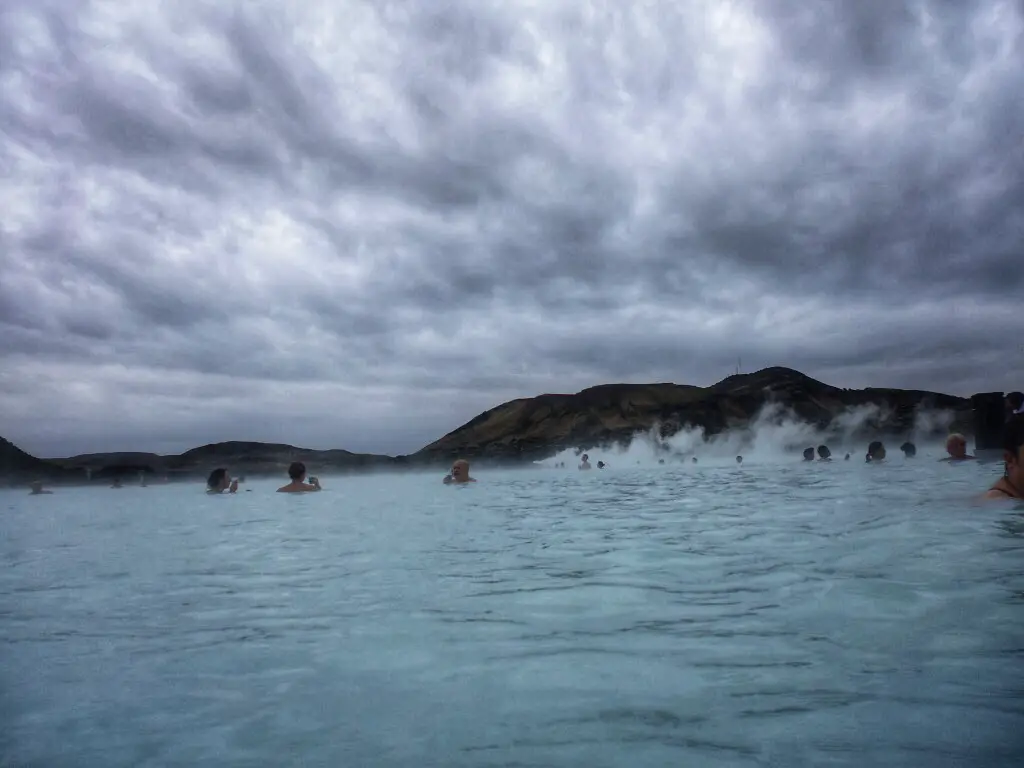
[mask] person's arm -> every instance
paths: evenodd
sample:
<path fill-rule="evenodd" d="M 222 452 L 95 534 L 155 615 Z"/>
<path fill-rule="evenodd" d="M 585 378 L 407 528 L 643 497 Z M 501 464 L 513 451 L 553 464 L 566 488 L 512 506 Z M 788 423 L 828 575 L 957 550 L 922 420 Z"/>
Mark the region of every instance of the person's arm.
<path fill-rule="evenodd" d="M 229 487 L 229 493 L 236 493 L 238 488 L 238 483 L 237 479 L 233 479 Z"/>

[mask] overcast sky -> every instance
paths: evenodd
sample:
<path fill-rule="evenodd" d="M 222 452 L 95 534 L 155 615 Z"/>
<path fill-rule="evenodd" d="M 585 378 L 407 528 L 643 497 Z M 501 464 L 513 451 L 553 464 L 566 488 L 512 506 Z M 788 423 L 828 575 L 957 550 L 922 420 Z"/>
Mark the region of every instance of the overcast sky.
<path fill-rule="evenodd" d="M 3 0 L 0 23 L 0 434 L 40 456 L 107 450 L 177 451 L 208 442 L 243 438 L 375 452 L 411 452 L 503 400 L 617 381 L 711 384 L 734 371 L 784 364 L 836 385 L 928 388 L 959 394 L 1024 387 L 1024 15 L 1019 2 L 798 2 L 503 0 L 271 0 Z"/>

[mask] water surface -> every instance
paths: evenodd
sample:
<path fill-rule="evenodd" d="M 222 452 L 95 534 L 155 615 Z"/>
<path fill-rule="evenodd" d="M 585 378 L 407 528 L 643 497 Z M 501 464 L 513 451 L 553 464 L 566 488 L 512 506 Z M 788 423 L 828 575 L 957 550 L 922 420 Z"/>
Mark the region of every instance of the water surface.
<path fill-rule="evenodd" d="M 0 493 L 0 765 L 23 766 L 771 766 L 992 766 L 1021 764 L 1024 726 L 1024 516 L 1005 505 L 972 506 L 968 498 L 995 479 L 995 466 L 947 466 L 921 457 L 870 467 L 856 461 L 787 465 L 483 472 L 474 488 L 450 488 L 425 475 L 333 479 L 324 494 L 299 497 L 272 494 L 277 483 L 248 483 L 237 496 L 209 497 L 193 486 L 68 489 L 40 498 L 13 491 Z"/>

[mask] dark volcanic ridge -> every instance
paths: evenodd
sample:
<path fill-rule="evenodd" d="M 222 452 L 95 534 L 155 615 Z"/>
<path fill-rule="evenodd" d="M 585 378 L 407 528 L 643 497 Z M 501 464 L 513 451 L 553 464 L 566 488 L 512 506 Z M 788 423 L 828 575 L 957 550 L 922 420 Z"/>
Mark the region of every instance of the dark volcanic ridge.
<path fill-rule="evenodd" d="M 414 454 L 396 457 L 336 450 L 313 450 L 282 444 L 234 441 L 205 445 L 174 456 L 148 453 L 99 453 L 60 459 L 38 459 L 0 438 L 0 476 L 18 480 L 41 479 L 51 482 L 84 482 L 88 474 L 94 481 L 141 473 L 173 478 L 196 478 L 219 466 L 229 467 L 235 475 L 282 475 L 290 462 L 300 460 L 319 473 L 334 473 L 425 468 L 448 463 L 459 456 L 488 463 L 519 464 L 544 459 L 566 449 L 590 450 L 628 444 L 640 434 L 647 438 L 653 429 L 664 439 L 684 429 L 703 428 L 706 438 L 751 424 L 769 404 L 778 412 L 827 432 L 843 414 L 872 405 L 874 415 L 859 426 L 857 436 L 898 436 L 912 433 L 922 412 L 949 411 L 958 429 L 970 431 L 971 407 L 968 399 L 933 392 L 873 388 L 854 390 L 833 387 L 789 368 L 774 367 L 748 374 L 735 374 L 710 387 L 672 384 L 610 384 L 591 387 L 575 394 L 548 394 L 506 402 L 483 413 Z"/>

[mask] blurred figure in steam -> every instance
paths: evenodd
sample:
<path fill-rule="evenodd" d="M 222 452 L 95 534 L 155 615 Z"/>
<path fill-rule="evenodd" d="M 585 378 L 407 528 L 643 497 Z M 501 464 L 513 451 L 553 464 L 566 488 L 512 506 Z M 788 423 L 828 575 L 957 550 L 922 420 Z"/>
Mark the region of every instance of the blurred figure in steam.
<path fill-rule="evenodd" d="M 43 495 L 52 494 L 52 491 L 43 489 L 43 481 L 37 480 L 30 483 L 30 495 Z"/>
<path fill-rule="evenodd" d="M 581 458 L 581 462 L 578 467 L 579 470 L 589 470 L 592 468 L 589 462 L 589 454 L 584 453 Z"/>
<path fill-rule="evenodd" d="M 846 453 L 844 459 L 845 460 L 850 460 L 850 453 Z"/>
<path fill-rule="evenodd" d="M 741 464 L 743 463 L 743 459 L 742 455 L 737 455 L 735 460 L 737 464 Z"/>
<path fill-rule="evenodd" d="M 912 458 L 916 456 L 916 447 L 914 443 L 907 441 L 900 446 L 900 450 L 904 453 L 905 458 Z"/>
<path fill-rule="evenodd" d="M 597 463 L 597 468 L 599 469 L 603 469 L 607 466 L 604 462 L 599 460 Z"/>
<path fill-rule="evenodd" d="M 942 461 L 957 461 L 972 460 L 977 457 L 967 454 L 967 441 L 964 435 L 959 433 L 954 433 L 949 435 L 946 442 L 946 448 L 948 455 Z"/>
<path fill-rule="evenodd" d="M 698 459 L 695 455 L 693 458 L 692 456 L 691 462 L 694 464 L 698 463 Z"/>
<path fill-rule="evenodd" d="M 813 461 L 815 452 L 813 447 L 807 447 L 803 452 L 803 461 Z"/>
<path fill-rule="evenodd" d="M 827 445 L 822 444 L 818 446 L 817 451 L 818 456 L 820 461 L 831 461 L 831 454 L 830 450 Z"/>
<path fill-rule="evenodd" d="M 882 442 L 877 440 L 870 442 L 866 456 L 866 462 L 877 462 L 885 460 L 886 456 L 886 450 Z"/>

